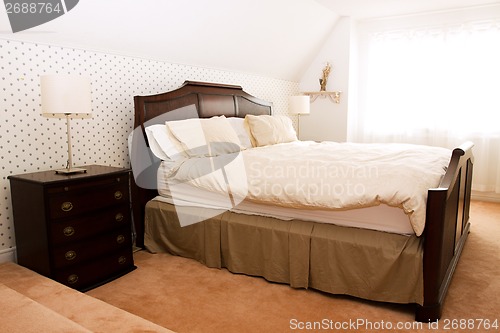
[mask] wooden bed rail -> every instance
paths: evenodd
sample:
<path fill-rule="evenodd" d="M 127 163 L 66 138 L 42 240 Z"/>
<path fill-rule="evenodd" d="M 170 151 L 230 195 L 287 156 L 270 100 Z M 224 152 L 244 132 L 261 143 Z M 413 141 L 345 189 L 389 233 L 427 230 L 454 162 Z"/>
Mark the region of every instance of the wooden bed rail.
<path fill-rule="evenodd" d="M 469 214 L 472 180 L 472 172 L 474 160 L 472 152 L 473 143 L 467 142 L 454 150 L 447 170 L 438 188 L 430 189 L 428 192 L 424 246 L 423 266 L 424 282 L 424 306 L 417 305 L 416 320 L 423 322 L 435 321 L 441 317 L 443 302 L 470 229 Z"/>

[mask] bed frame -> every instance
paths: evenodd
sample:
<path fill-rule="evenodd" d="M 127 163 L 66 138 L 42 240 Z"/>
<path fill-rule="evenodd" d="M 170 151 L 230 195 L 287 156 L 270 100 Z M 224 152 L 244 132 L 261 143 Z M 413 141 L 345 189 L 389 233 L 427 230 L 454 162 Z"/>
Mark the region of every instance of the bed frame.
<path fill-rule="evenodd" d="M 445 297 L 470 229 L 469 216 L 473 164 L 472 143 L 466 143 L 453 150 L 447 171 L 439 186 L 428 191 L 426 226 L 423 234 L 424 240 L 423 270 L 424 300 L 423 305 L 417 305 L 415 316 L 416 320 L 421 322 L 434 321 L 440 318 Z M 148 96 L 135 96 L 135 129 L 144 134 L 144 124 L 149 125 L 157 119 L 160 124 L 166 120 L 160 116 L 177 109 L 192 105 L 196 106 L 197 114 L 187 117 L 207 118 L 218 115 L 229 117 L 243 117 L 247 114 L 259 115 L 272 113 L 272 105 L 248 94 L 239 86 L 187 81 L 179 88 L 169 92 Z M 137 185 L 138 176 L 134 170 L 134 182 L 132 186 L 132 203 L 137 247 L 144 247 L 144 226 L 145 204 L 159 193 L 153 188 L 148 189 Z M 147 147 L 147 139 L 143 139 L 144 143 Z"/>

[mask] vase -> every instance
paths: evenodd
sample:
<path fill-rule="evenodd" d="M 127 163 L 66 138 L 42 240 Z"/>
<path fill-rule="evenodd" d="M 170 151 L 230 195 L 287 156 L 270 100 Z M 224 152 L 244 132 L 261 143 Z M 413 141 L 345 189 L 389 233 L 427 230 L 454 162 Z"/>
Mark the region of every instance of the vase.
<path fill-rule="evenodd" d="M 320 91 L 326 91 L 326 85 L 327 81 L 323 79 L 319 79 L 320 87 Z"/>

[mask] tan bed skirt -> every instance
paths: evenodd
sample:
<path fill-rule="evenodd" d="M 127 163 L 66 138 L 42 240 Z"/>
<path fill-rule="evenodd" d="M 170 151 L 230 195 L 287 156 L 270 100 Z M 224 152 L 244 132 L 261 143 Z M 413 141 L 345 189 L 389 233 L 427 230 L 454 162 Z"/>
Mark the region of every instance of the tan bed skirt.
<path fill-rule="evenodd" d="M 152 252 L 165 252 L 197 260 L 209 267 L 218 268 L 226 268 L 231 272 L 263 277 L 270 281 L 288 284 L 295 288 L 311 288 L 334 294 L 345 294 L 370 300 L 399 303 L 423 303 L 423 247 L 421 238 L 355 228 L 341 227 L 334 225 L 295 220 L 285 221 L 267 217 L 253 216 L 223 211 L 210 210 L 211 215 L 217 215 L 202 222 L 183 227 L 179 225 L 174 205 L 152 199 L 146 205 L 145 228 L 145 247 Z M 190 208 L 190 214 L 202 216 L 206 216 L 207 208 Z"/>

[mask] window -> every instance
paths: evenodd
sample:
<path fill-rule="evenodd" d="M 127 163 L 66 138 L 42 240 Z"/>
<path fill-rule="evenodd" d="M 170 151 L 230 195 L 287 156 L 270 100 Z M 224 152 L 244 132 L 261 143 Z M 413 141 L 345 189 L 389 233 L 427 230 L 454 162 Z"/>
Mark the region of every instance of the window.
<path fill-rule="evenodd" d="M 458 11 L 421 16 L 363 22 L 360 26 L 359 71 L 359 97 L 354 139 L 358 141 L 401 141 L 442 146 L 451 148 L 467 140 L 474 141 L 476 161 L 474 181 L 474 189 L 500 192 L 500 97 L 500 5 L 466 11 Z"/>

